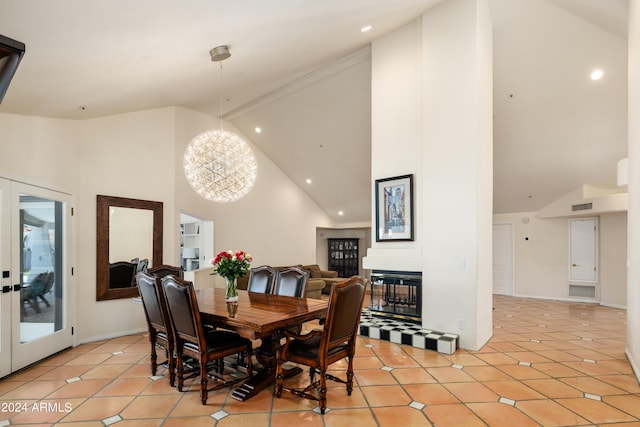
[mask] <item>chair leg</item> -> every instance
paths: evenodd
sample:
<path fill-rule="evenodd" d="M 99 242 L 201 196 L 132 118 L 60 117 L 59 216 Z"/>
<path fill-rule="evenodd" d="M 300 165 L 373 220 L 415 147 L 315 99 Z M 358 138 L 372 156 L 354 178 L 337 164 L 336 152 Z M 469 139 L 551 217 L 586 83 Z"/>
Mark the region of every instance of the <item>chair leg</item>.
<path fill-rule="evenodd" d="M 150 336 L 150 341 L 151 347 L 150 358 L 151 376 L 155 376 L 157 372 L 157 359 L 156 344 L 155 340 L 153 336 Z"/>
<path fill-rule="evenodd" d="M 205 358 L 201 356 L 200 361 L 200 374 L 201 396 L 201 400 L 203 405 L 205 405 L 208 398 L 208 389 L 207 391 L 208 378 L 206 365 L 207 365 Z"/>
<path fill-rule="evenodd" d="M 183 368 L 184 370 L 183 364 L 182 349 L 177 347 L 176 352 L 176 374 L 178 382 L 177 389 L 178 387 L 178 391 L 182 392 L 183 390 L 183 385 L 184 381 L 183 374 Z"/>
<path fill-rule="evenodd" d="M 353 387 L 353 378 L 354 374 L 353 369 L 353 357 L 349 355 L 348 360 L 347 379 L 346 383 L 346 387 L 348 396 L 351 396 Z"/>
<path fill-rule="evenodd" d="M 324 414 L 326 409 L 326 403 L 327 401 L 326 396 L 327 392 L 326 381 L 326 373 L 324 370 L 320 375 L 320 383 L 319 394 L 320 408 L 321 414 Z"/>
<path fill-rule="evenodd" d="M 277 362 L 276 368 L 275 383 L 275 394 L 277 398 L 280 398 L 282 393 L 283 383 L 283 378 L 282 361 L 278 359 Z"/>
<path fill-rule="evenodd" d="M 51 306 L 47 299 L 42 295 L 38 295 L 39 298 L 44 302 L 47 307 L 51 307 Z"/>
<path fill-rule="evenodd" d="M 169 374 L 169 378 L 170 386 L 173 387 L 175 386 L 175 360 L 174 352 L 173 348 L 169 348 L 166 353 L 167 355 Z"/>

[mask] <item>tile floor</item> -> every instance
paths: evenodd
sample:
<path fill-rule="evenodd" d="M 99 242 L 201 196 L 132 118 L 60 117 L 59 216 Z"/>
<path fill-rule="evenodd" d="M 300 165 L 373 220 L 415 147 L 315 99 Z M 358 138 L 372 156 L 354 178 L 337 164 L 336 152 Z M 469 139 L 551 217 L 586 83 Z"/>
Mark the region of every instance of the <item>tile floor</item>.
<path fill-rule="evenodd" d="M 140 334 L 82 345 L 61 353 L 0 381 L 0 427 L 5 425 L 140 426 L 264 426 L 450 426 L 615 426 L 640 427 L 640 387 L 624 354 L 626 331 L 626 311 L 593 305 L 495 296 L 494 301 L 494 337 L 478 352 L 461 350 L 449 355 L 359 336 L 355 367 L 355 387 L 351 397 L 337 384 L 330 384 L 327 415 L 322 416 L 315 412 L 313 402 L 285 394 L 281 399 L 274 398 L 268 389 L 246 403 L 231 399 L 229 389 L 211 392 L 207 406 L 200 405 L 198 386 L 181 393 L 170 387 L 165 376 L 151 378 L 149 374 L 147 336 Z M 17 407 L 24 411 L 9 412 Z"/>

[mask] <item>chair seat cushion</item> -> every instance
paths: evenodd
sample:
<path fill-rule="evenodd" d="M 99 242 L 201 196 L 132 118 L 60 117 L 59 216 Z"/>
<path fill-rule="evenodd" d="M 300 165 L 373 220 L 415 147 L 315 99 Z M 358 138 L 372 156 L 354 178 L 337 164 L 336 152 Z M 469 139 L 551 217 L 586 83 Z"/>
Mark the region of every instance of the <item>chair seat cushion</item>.
<path fill-rule="evenodd" d="M 321 338 L 320 336 L 316 336 L 304 341 L 300 340 L 293 340 L 288 349 L 289 354 L 308 359 L 318 359 L 319 350 Z M 329 348 L 328 355 L 329 358 L 338 353 L 347 351 L 348 347 L 347 343 L 344 343 L 330 349 Z"/>
<path fill-rule="evenodd" d="M 205 338 L 207 345 L 207 351 L 212 352 L 224 351 L 224 350 L 242 346 L 250 345 L 251 341 L 238 335 L 237 333 L 224 330 L 209 330 L 205 332 Z M 198 350 L 197 345 L 189 342 L 185 342 L 184 347 L 197 352 Z"/>

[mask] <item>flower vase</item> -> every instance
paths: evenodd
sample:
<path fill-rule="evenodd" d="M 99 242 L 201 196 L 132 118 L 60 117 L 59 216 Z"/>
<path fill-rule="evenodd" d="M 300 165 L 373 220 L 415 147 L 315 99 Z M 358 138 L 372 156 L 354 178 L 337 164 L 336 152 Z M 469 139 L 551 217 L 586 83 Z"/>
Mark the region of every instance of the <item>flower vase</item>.
<path fill-rule="evenodd" d="M 238 301 L 237 280 L 237 278 L 225 278 L 226 280 L 226 292 L 225 296 L 227 302 L 233 302 Z"/>

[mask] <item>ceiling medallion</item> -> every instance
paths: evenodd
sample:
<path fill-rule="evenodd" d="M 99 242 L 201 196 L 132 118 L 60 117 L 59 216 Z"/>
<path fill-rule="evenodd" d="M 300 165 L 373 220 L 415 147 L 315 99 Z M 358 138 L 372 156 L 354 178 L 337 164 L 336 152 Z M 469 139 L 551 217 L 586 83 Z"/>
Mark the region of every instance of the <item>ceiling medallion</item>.
<path fill-rule="evenodd" d="M 254 186 L 257 176 L 257 161 L 249 144 L 236 134 L 222 129 L 222 108 L 220 108 L 220 130 L 209 130 L 192 139 L 185 150 L 183 165 L 186 179 L 195 191 L 203 198 L 216 202 L 233 202 L 245 196 Z M 212 61 L 222 61 L 230 56 L 227 46 L 218 46 L 210 51 Z"/>

